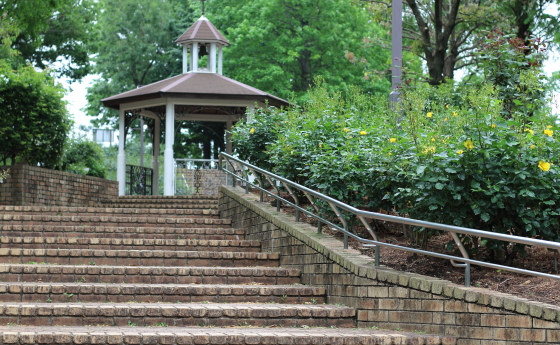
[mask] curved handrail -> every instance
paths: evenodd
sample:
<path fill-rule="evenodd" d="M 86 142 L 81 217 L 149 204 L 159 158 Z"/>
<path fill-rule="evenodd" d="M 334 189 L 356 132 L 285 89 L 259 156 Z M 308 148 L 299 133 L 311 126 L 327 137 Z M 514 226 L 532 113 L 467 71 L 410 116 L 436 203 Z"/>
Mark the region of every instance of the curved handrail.
<path fill-rule="evenodd" d="M 465 267 L 465 285 L 470 287 L 470 265 L 475 264 L 481 266 L 524 274 L 545 277 L 560 280 L 560 276 L 529 270 L 522 269 L 470 259 L 457 234 L 461 234 L 541 247 L 560 251 L 560 243 L 549 241 L 491 232 L 475 229 L 425 221 L 361 210 L 346 204 L 335 199 L 260 168 L 225 153 L 221 153 L 219 159 L 219 168 L 233 177 L 234 185 L 236 179 L 245 183 L 247 194 L 249 185 L 260 191 L 262 201 L 263 192 L 277 199 L 277 210 L 282 202 L 296 209 L 296 221 L 299 221 L 299 214 L 302 212 L 318 221 L 318 229 L 320 233 L 323 223 L 333 230 L 341 231 L 344 236 L 344 248 L 348 248 L 348 237 L 354 238 L 364 247 L 374 247 L 376 251 L 375 263 L 378 267 L 380 263 L 380 247 L 389 247 L 419 254 L 449 259 L 455 267 Z M 378 237 L 366 219 L 374 219 L 450 232 L 463 257 L 449 255 L 391 244 L 379 241 Z M 348 222 L 340 210 L 348 212 L 357 217 L 372 236 L 373 240 L 363 238 L 349 231 Z M 319 215 L 320 210 L 316 202 L 312 197 L 326 202 L 337 216 L 343 226 L 342 227 L 324 218 Z M 294 190 L 300 191 L 307 197 L 317 214 L 299 206 L 299 200 Z M 283 185 L 296 203 L 291 202 L 281 196 L 278 184 Z M 275 188 L 276 194 L 262 187 L 262 176 Z M 248 177 L 250 172 L 260 184 L 257 185 L 250 181 Z M 227 168 L 236 167 L 233 171 Z M 257 173 L 263 175 L 258 177 Z M 227 164 L 223 164 L 224 159 Z"/>

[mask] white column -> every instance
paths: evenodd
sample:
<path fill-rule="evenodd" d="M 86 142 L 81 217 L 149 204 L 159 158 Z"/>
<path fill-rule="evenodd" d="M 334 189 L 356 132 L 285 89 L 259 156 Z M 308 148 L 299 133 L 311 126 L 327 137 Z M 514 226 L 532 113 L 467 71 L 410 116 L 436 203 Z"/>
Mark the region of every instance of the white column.
<path fill-rule="evenodd" d="M 226 126 L 226 153 L 231 154 L 232 154 L 232 150 L 231 133 L 233 122 L 232 120 L 228 120 Z"/>
<path fill-rule="evenodd" d="M 222 65 L 223 58 L 222 47 L 221 44 L 218 48 L 218 74 L 222 75 L 222 69 L 223 63 Z"/>
<path fill-rule="evenodd" d="M 209 68 L 212 73 L 216 73 L 216 43 L 211 43 L 210 46 L 210 52 L 208 61 L 209 61 L 210 68 Z"/>
<path fill-rule="evenodd" d="M 174 135 L 175 116 L 174 109 L 174 104 L 168 100 L 166 106 L 165 136 L 164 166 L 164 196 L 174 196 L 174 155 L 173 151 Z"/>
<path fill-rule="evenodd" d="M 124 110 L 121 109 L 119 112 L 119 144 L 117 160 L 117 180 L 119 183 L 118 192 L 119 196 L 125 195 L 126 171 L 126 165 L 125 142 L 126 139 L 125 134 L 125 119 Z"/>
<path fill-rule="evenodd" d="M 247 121 L 248 123 L 252 122 L 254 118 L 253 115 L 255 111 L 255 106 L 253 105 L 248 107 Z"/>
<path fill-rule="evenodd" d="M 154 125 L 153 151 L 152 164 L 153 174 L 152 191 L 152 195 L 159 195 L 159 166 L 160 144 L 161 122 L 158 116 L 155 120 Z"/>
<path fill-rule="evenodd" d="M 199 45 L 198 42 L 194 42 L 192 46 L 191 57 L 192 55 L 192 71 L 195 72 L 198 70 L 198 49 Z"/>
<path fill-rule="evenodd" d="M 189 73 L 188 72 L 188 49 L 186 44 L 184 45 L 183 46 L 183 74 Z"/>

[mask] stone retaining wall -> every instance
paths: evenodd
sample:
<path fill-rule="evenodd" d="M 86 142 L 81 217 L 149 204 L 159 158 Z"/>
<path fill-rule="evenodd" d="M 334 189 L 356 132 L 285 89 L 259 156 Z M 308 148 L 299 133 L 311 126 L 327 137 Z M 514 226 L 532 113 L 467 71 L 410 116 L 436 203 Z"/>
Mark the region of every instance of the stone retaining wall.
<path fill-rule="evenodd" d="M 10 169 L 9 177 L 0 184 L 0 205 L 29 206 L 33 205 L 52 206 L 94 206 L 105 200 L 115 199 L 118 195 L 118 182 L 99 178 L 24 165 L 16 165 L 14 166 L 0 166 L 0 170 Z"/>
<path fill-rule="evenodd" d="M 332 304 L 340 303 L 358 309 L 358 327 L 377 327 L 381 329 L 423 332 L 458 337 L 457 345 L 560 344 L 560 307 L 540 303 L 485 289 L 464 287 L 440 279 L 374 266 L 374 260 L 353 249 L 344 249 L 341 242 L 328 235 L 317 233 L 317 229 L 305 223 L 296 223 L 291 216 L 276 212 L 274 207 L 258 202 L 258 196 L 251 194 L 246 195 L 242 189 L 222 186 L 219 193 L 221 218 L 231 218 L 233 227 L 246 229 L 246 239 L 262 241 L 262 249 L 281 253 L 281 267 L 301 269 L 303 284 L 325 286 L 327 293 L 327 303 Z"/>

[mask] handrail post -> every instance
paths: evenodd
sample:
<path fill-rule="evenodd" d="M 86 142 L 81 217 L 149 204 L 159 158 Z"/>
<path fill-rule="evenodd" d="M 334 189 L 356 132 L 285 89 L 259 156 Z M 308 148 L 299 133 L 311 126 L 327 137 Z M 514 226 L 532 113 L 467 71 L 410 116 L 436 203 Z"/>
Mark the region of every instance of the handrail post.
<path fill-rule="evenodd" d="M 378 267 L 380 266 L 380 254 L 381 246 L 377 245 L 375 247 L 375 266 Z"/>
<path fill-rule="evenodd" d="M 465 285 L 466 287 L 470 287 L 470 281 L 471 283 L 470 276 L 471 271 L 470 268 L 471 268 L 470 263 L 466 263 L 465 266 Z"/>

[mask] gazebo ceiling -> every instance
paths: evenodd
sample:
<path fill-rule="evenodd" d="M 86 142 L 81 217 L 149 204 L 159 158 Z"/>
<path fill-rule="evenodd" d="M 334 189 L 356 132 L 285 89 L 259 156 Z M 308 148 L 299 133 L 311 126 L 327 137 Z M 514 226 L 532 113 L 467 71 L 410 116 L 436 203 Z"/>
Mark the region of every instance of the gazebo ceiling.
<path fill-rule="evenodd" d="M 102 100 L 104 106 L 118 110 L 122 104 L 140 101 L 170 97 L 176 98 L 207 99 L 238 100 L 245 100 L 257 102 L 268 102 L 270 105 L 280 107 L 289 105 L 289 102 L 280 98 L 237 81 L 215 73 L 188 73 L 183 74 L 110 97 Z"/>

